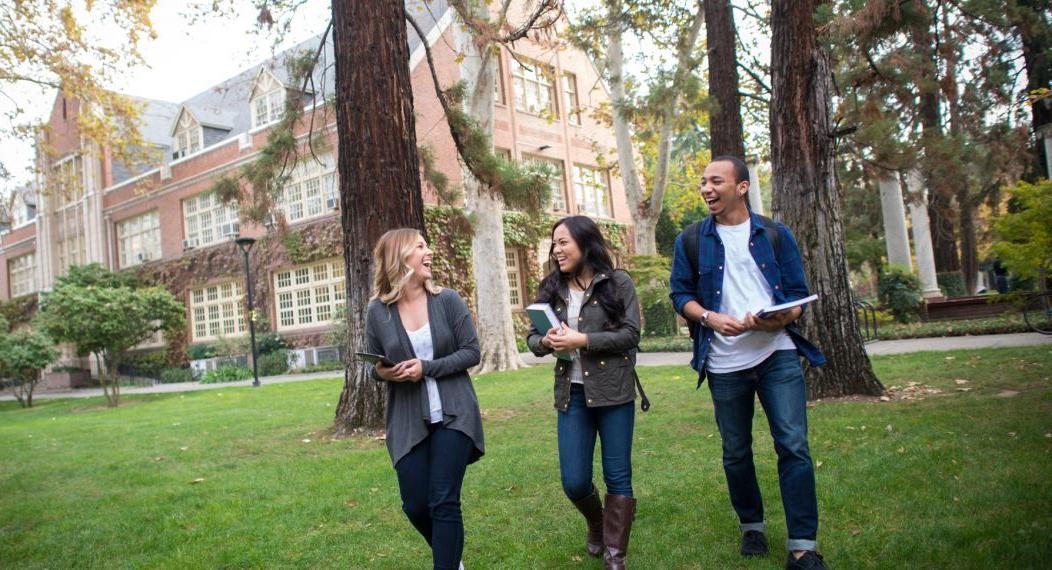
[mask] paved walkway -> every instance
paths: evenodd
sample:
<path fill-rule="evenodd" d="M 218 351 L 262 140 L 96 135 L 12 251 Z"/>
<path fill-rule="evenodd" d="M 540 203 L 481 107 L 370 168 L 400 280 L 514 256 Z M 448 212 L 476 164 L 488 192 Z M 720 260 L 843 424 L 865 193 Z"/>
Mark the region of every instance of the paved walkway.
<path fill-rule="evenodd" d="M 1052 348 L 1052 336 L 1035 333 L 1010 334 L 954 337 L 941 337 L 883 341 L 875 341 L 865 345 L 869 355 L 887 355 L 917 352 L 1046 345 Z M 159 384 L 152 386 L 122 388 L 121 395 L 151 393 L 166 393 L 218 389 L 239 386 L 251 386 L 251 380 L 216 384 L 183 383 Z M 691 353 L 660 352 L 656 353 L 640 353 L 637 360 L 639 365 L 646 366 L 669 365 L 689 365 Z M 304 381 L 342 376 L 342 371 L 333 371 L 304 374 L 292 374 L 262 378 L 262 384 Z M 34 399 L 71 398 L 82 398 L 103 396 L 101 388 L 90 388 L 59 392 L 42 392 L 34 394 Z M 545 364 L 550 362 L 550 357 L 538 358 L 527 352 L 521 356 L 527 364 Z M 0 401 L 15 400 L 14 396 L 8 393 L 1 393 Z"/>

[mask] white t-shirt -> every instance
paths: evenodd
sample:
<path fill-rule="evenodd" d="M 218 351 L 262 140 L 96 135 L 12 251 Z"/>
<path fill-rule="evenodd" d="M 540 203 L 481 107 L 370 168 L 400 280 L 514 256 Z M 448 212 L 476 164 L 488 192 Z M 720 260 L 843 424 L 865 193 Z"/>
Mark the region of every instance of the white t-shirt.
<path fill-rule="evenodd" d="M 748 312 L 756 313 L 760 309 L 773 304 L 772 290 L 750 253 L 750 223 L 747 219 L 744 223 L 732 226 L 717 224 L 716 229 L 725 249 L 724 274 L 722 288 L 719 292 L 720 305 L 716 311 L 742 320 Z M 743 370 L 756 366 L 778 350 L 795 350 L 795 344 L 784 329 L 777 332 L 747 331 L 738 336 L 726 337 L 714 331 L 706 366 L 709 372 L 725 373 Z"/>
<path fill-rule="evenodd" d="M 570 301 L 567 311 L 568 326 L 577 332 L 580 312 L 583 305 L 584 291 L 577 291 L 569 289 Z M 571 363 L 570 376 L 570 383 L 583 384 L 583 380 L 582 369 L 578 353 L 575 349 Z"/>
<path fill-rule="evenodd" d="M 417 358 L 421 360 L 433 360 L 433 342 L 429 323 L 415 331 L 406 331 Z M 427 392 L 429 400 L 431 423 L 441 422 L 443 417 L 441 400 L 436 381 L 429 377 L 424 377 Z"/>

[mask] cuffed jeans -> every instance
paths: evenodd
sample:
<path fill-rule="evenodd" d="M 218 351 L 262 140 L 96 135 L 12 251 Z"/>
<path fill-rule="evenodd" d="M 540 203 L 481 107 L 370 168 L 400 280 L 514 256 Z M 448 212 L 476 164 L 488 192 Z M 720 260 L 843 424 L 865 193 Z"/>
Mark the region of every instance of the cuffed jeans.
<path fill-rule="evenodd" d="M 728 373 L 708 373 L 716 420 L 721 435 L 723 448 L 723 463 L 732 504 L 739 518 L 742 531 L 765 529 L 763 503 L 755 472 L 752 448 L 752 423 L 754 412 L 754 395 L 758 396 L 767 416 L 777 455 L 780 489 L 786 517 L 789 550 L 815 550 L 818 525 L 818 514 L 814 470 L 807 440 L 806 391 L 802 369 L 796 350 L 783 350 L 776 352 L 760 364 L 750 369 Z"/>
<path fill-rule="evenodd" d="M 572 383 L 569 403 L 566 411 L 558 411 L 557 432 L 561 479 L 564 492 L 570 500 L 579 500 L 593 493 L 593 458 L 597 434 L 600 439 L 603 475 L 608 494 L 632 497 L 631 474 L 631 450 L 634 427 L 634 402 L 629 402 L 613 406 L 587 407 L 583 386 Z"/>
<path fill-rule="evenodd" d="M 458 431 L 446 428 L 438 423 L 432 424 L 430 435 L 399 460 L 395 467 L 405 514 L 432 548 L 434 570 L 456 570 L 460 564 L 464 542 L 464 533 L 460 499 L 461 488 L 473 444 L 468 436 Z"/>

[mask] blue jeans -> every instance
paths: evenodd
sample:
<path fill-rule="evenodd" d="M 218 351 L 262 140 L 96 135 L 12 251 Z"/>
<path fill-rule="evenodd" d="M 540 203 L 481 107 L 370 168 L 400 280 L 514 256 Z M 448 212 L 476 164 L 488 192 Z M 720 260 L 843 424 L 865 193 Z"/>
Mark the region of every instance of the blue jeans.
<path fill-rule="evenodd" d="M 752 423 L 754 412 L 754 395 L 758 396 L 767 416 L 777 455 L 780 489 L 786 517 L 789 550 L 815 550 L 818 525 L 818 515 L 814 471 L 807 439 L 806 394 L 803 372 L 796 350 L 784 350 L 776 352 L 760 364 L 750 369 L 728 373 L 708 373 L 716 420 L 723 443 L 723 463 L 732 504 L 739 518 L 742 530 L 765 530 L 763 503 L 755 472 L 752 448 Z"/>
<path fill-rule="evenodd" d="M 593 491 L 593 458 L 597 434 L 601 442 L 603 477 L 609 494 L 632 497 L 631 474 L 631 450 L 634 425 L 634 402 L 610 406 L 587 408 L 583 386 L 573 383 L 567 411 L 557 411 L 557 431 L 561 481 L 565 493 L 572 501 L 588 497 Z"/>
<path fill-rule="evenodd" d="M 431 434 L 399 460 L 395 467 L 405 514 L 432 548 L 434 568 L 438 570 L 456 570 L 460 564 L 464 541 L 464 533 L 460 499 L 461 488 L 467 466 L 473 447 L 471 439 L 461 432 L 443 427 L 440 423 L 431 424 Z"/>

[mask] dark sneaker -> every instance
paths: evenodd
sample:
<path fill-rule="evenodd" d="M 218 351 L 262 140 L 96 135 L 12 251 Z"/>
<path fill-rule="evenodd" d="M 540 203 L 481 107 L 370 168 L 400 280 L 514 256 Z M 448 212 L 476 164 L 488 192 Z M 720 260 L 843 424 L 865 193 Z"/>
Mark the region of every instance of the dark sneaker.
<path fill-rule="evenodd" d="M 750 557 L 761 556 L 767 556 L 769 552 L 767 536 L 762 532 L 754 530 L 749 530 L 744 532 L 742 536 L 740 552 L 742 556 Z"/>
<path fill-rule="evenodd" d="M 790 551 L 788 555 L 787 561 L 785 566 L 786 570 L 826 570 L 827 566 L 824 564 L 823 557 L 815 551 L 807 551 L 797 560 Z"/>

